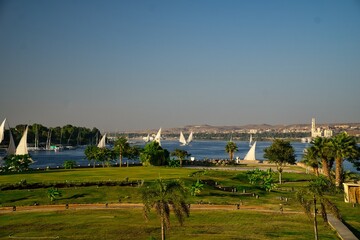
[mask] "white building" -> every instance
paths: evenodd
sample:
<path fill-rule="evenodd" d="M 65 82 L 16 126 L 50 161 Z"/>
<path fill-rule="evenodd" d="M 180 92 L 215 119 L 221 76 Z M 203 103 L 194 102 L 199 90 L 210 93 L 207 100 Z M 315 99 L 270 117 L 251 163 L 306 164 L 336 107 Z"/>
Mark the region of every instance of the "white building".
<path fill-rule="evenodd" d="M 312 118 L 311 132 L 311 136 L 312 138 L 321 137 L 332 137 L 333 135 L 333 131 L 330 129 L 329 128 L 325 129 L 324 130 L 318 127 L 317 129 L 316 126 L 315 118 Z"/>

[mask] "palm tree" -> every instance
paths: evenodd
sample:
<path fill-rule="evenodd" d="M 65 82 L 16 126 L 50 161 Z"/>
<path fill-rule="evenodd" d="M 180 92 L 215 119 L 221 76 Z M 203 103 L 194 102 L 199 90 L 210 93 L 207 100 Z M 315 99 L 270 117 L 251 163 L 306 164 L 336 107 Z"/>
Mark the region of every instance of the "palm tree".
<path fill-rule="evenodd" d="M 311 147 L 306 148 L 306 151 L 301 162 L 305 163 L 307 166 L 312 167 L 315 175 L 318 176 L 319 176 L 319 168 L 320 162 L 319 164 L 319 159 L 317 156 L 316 151 L 314 147 L 315 146 L 311 146 Z"/>
<path fill-rule="evenodd" d="M 330 171 L 332 167 L 334 160 L 332 153 L 329 146 L 330 140 L 329 138 L 321 137 L 317 137 L 311 142 L 313 149 L 314 153 L 317 157 L 321 159 L 321 163 L 323 172 L 325 176 L 329 179 L 331 179 L 331 176 Z"/>
<path fill-rule="evenodd" d="M 114 144 L 114 148 L 115 152 L 119 155 L 120 162 L 120 166 L 121 168 L 123 156 L 126 155 L 127 150 L 130 148 L 130 145 L 125 137 L 122 136 L 117 139 Z"/>
<path fill-rule="evenodd" d="M 229 154 L 229 157 L 231 161 L 233 160 L 234 152 L 238 151 L 238 147 L 237 146 L 234 142 L 230 141 L 229 141 L 225 147 L 225 151 Z"/>
<path fill-rule="evenodd" d="M 96 160 L 97 162 L 98 158 L 99 149 L 98 147 L 93 145 L 90 145 L 86 147 L 84 153 L 86 158 L 88 159 L 90 165 L 91 160 L 92 162 L 93 160 L 93 166 L 95 169 Z"/>
<path fill-rule="evenodd" d="M 313 212 L 313 219 L 315 240 L 319 239 L 318 238 L 317 219 L 318 208 L 317 204 L 320 203 L 320 207 L 321 215 L 324 221 L 327 222 L 327 212 L 330 211 L 336 218 L 341 219 L 341 216 L 339 210 L 334 203 L 332 203 L 327 197 L 326 199 L 325 193 L 332 193 L 335 189 L 333 185 L 330 180 L 324 177 L 318 177 L 310 182 L 308 186 L 301 190 L 296 193 L 296 198 L 303 208 L 305 213 L 311 218 Z"/>
<path fill-rule="evenodd" d="M 188 206 L 185 202 L 186 190 L 182 183 L 178 181 L 171 180 L 166 182 L 159 178 L 153 185 L 149 186 L 143 188 L 142 195 L 142 199 L 144 206 L 144 215 L 146 219 L 148 219 L 150 210 L 154 207 L 158 216 L 160 217 L 161 225 L 161 234 L 162 240 L 165 240 L 165 232 L 170 226 L 170 206 L 172 207 L 173 211 L 179 222 L 182 225 L 184 221 L 184 217 L 189 215 L 190 211 Z"/>
<path fill-rule="evenodd" d="M 359 148 L 358 148 L 354 137 L 349 136 L 346 132 L 342 132 L 331 139 L 329 146 L 334 156 L 335 160 L 336 167 L 335 172 L 335 183 L 337 187 L 341 186 L 341 185 L 343 181 L 343 161 L 346 159 L 351 160 L 355 159 L 359 157 Z"/>

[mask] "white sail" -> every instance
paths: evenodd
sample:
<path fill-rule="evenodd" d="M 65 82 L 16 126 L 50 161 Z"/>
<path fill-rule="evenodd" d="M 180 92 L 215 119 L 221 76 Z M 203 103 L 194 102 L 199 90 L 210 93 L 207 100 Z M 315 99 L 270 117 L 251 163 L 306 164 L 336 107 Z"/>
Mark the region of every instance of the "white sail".
<path fill-rule="evenodd" d="M 256 160 L 255 152 L 256 148 L 256 140 L 253 145 L 252 145 L 250 149 L 244 158 L 244 160 Z"/>
<path fill-rule="evenodd" d="M 97 147 L 101 148 L 105 148 L 106 142 L 106 133 L 105 133 L 98 144 Z"/>
<path fill-rule="evenodd" d="M 249 146 L 251 147 L 252 145 L 252 140 L 253 142 L 252 138 L 252 134 L 250 134 Z"/>
<path fill-rule="evenodd" d="M 1 143 L 4 137 L 5 127 L 6 118 L 5 118 L 0 126 L 0 143 Z"/>
<path fill-rule="evenodd" d="M 7 153 L 8 155 L 12 155 L 16 153 L 16 148 L 12 133 L 10 127 L 9 128 L 9 132 L 10 136 L 9 145 L 7 149 Z"/>
<path fill-rule="evenodd" d="M 187 143 L 188 144 L 192 142 L 193 140 L 193 132 L 191 132 L 188 138 Z"/>
<path fill-rule="evenodd" d="M 28 126 L 27 126 L 20 141 L 15 153 L 17 155 L 23 155 L 28 154 L 27 143 Z"/>
<path fill-rule="evenodd" d="M 159 143 L 160 147 L 161 145 L 161 128 L 160 128 L 156 136 L 155 135 L 154 141 Z"/>
<path fill-rule="evenodd" d="M 180 141 L 181 145 L 186 145 L 187 143 L 187 142 L 182 132 L 180 132 L 179 143 Z"/>
<path fill-rule="evenodd" d="M 146 143 L 150 141 L 150 134 L 148 134 L 147 137 L 143 137 L 144 142 L 146 142 Z"/>

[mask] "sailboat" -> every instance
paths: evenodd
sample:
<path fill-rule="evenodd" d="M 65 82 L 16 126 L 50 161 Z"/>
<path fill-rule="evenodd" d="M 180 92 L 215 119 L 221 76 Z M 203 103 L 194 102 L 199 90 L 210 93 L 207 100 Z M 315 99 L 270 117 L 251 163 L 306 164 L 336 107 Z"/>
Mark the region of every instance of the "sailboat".
<path fill-rule="evenodd" d="M 154 141 L 159 143 L 159 146 L 161 146 L 161 128 L 160 128 L 156 136 L 155 135 Z"/>
<path fill-rule="evenodd" d="M 183 146 L 187 145 L 192 142 L 193 138 L 193 132 L 191 132 L 187 140 L 185 138 L 182 132 L 180 132 L 179 142 L 181 143 L 181 146 Z"/>
<path fill-rule="evenodd" d="M 14 155 L 16 152 L 16 147 L 13 137 L 10 126 L 9 129 L 9 136 L 10 134 L 9 141 L 9 145 L 7 149 L 7 155 Z"/>
<path fill-rule="evenodd" d="M 5 127 L 6 118 L 5 118 L 0 126 L 0 143 L 1 143 L 4 137 Z"/>
<path fill-rule="evenodd" d="M 249 145 L 250 148 L 252 145 L 252 140 L 253 142 L 252 135 L 253 134 L 250 134 Z"/>
<path fill-rule="evenodd" d="M 106 146 L 106 134 L 107 136 L 106 132 L 102 137 L 100 141 L 97 146 L 99 148 L 105 148 Z"/>
<path fill-rule="evenodd" d="M 150 134 L 148 134 L 147 137 L 143 137 L 144 142 L 146 143 L 150 141 Z"/>
<path fill-rule="evenodd" d="M 187 140 L 187 144 L 191 143 L 193 140 L 193 132 L 191 132 Z"/>
<path fill-rule="evenodd" d="M 45 150 L 46 149 L 47 150 L 51 150 L 51 128 L 48 133 L 46 144 Z"/>
<path fill-rule="evenodd" d="M 256 148 L 256 140 L 253 145 L 252 145 L 250 149 L 244 158 L 244 160 L 254 160 L 252 161 L 256 160 L 255 152 Z"/>
<path fill-rule="evenodd" d="M 23 155 L 28 154 L 27 143 L 28 127 L 29 126 L 27 126 L 19 143 L 19 144 L 16 149 L 15 155 Z"/>
<path fill-rule="evenodd" d="M 187 144 L 187 142 L 182 132 L 180 132 L 179 142 L 180 142 L 182 146 L 188 145 Z"/>

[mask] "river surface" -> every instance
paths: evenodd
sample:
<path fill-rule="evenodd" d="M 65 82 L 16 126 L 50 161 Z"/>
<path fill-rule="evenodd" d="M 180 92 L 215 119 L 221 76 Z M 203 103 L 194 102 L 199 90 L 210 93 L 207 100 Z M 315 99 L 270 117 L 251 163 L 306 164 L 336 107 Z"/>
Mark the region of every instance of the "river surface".
<path fill-rule="evenodd" d="M 171 152 L 177 148 L 185 150 L 194 158 L 197 160 L 212 159 L 228 159 L 229 157 L 225 151 L 225 147 L 228 141 L 195 141 L 186 146 L 180 146 L 178 141 L 163 140 L 161 143 L 163 148 L 164 148 Z M 88 166 L 89 162 L 85 157 L 84 152 L 85 148 L 81 147 L 74 150 L 65 150 L 57 152 L 51 151 L 34 151 L 29 153 L 34 161 L 30 168 L 47 168 L 45 167 L 56 168 L 62 166 L 64 161 L 69 160 L 74 160 L 79 166 Z M 249 146 L 249 142 L 241 141 L 234 141 L 238 147 L 238 151 L 235 153 L 234 160 L 237 156 L 242 160 L 250 148 Z M 303 154 L 303 150 L 310 145 L 308 143 L 294 142 L 290 142 L 294 148 L 297 161 L 301 161 Z M 264 149 L 270 146 L 272 142 L 257 142 L 256 149 L 256 160 L 264 160 Z M 343 167 L 347 170 L 356 171 L 350 162 L 345 162 Z M 146 144 L 142 142 L 133 143 L 142 147 Z"/>

